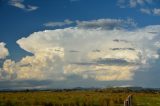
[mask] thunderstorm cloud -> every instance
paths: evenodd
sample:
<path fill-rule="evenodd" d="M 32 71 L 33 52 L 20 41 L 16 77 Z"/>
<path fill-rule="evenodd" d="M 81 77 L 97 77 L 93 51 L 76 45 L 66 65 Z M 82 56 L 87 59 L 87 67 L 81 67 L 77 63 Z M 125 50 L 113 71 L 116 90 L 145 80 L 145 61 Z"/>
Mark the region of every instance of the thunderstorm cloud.
<path fill-rule="evenodd" d="M 136 28 L 133 30 L 129 30 L 122 28 L 101 28 L 107 23 L 103 24 L 99 19 L 100 23 L 96 22 L 84 22 L 75 27 L 70 27 L 62 29 L 48 30 L 41 31 L 32 33 L 28 37 L 24 37 L 18 40 L 17 39 L 17 44 L 24 50 L 28 52 L 32 53 L 32 55 L 23 57 L 20 61 L 15 61 L 10 59 L 6 59 L 3 64 L 2 68 L 0 70 L 0 78 L 4 80 L 47 80 L 60 81 L 67 80 L 68 77 L 73 76 L 78 76 L 84 79 L 90 79 L 100 81 L 112 81 L 114 80 L 119 81 L 123 81 L 132 80 L 135 74 L 140 68 L 144 68 L 150 66 L 150 61 L 154 61 L 159 58 L 158 49 L 159 51 L 159 43 L 158 38 L 160 34 L 160 26 L 158 25 L 147 26 L 142 28 Z M 4 43 L 1 43 L 0 49 L 5 53 L 0 52 L 0 57 L 2 58 L 6 57 L 7 53 L 8 53 Z M 86 23 L 88 27 L 92 25 L 98 24 L 96 27 L 86 28 Z M 102 27 L 98 28 L 97 27 L 102 24 Z M 157 32 L 155 33 L 149 33 L 151 32 Z"/>

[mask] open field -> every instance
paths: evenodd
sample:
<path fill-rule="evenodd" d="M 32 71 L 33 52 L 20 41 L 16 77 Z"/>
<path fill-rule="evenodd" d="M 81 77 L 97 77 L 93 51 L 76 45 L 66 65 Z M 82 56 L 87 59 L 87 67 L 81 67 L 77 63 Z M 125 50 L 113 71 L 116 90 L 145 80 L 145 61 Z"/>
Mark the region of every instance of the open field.
<path fill-rule="evenodd" d="M 155 94 L 151 93 L 135 93 L 133 96 L 133 106 L 160 106 L 160 94 L 159 93 Z"/>
<path fill-rule="evenodd" d="M 36 91 L 18 92 L 1 92 L 0 95 L 0 106 L 123 106 L 123 102 L 125 99 L 129 94 L 133 94 L 133 99 L 132 97 L 133 105 L 134 106 L 160 106 L 160 94 L 158 93 L 146 93 L 122 92 L 114 92 L 102 91 L 89 90 L 85 91 Z"/>
<path fill-rule="evenodd" d="M 126 97 L 129 94 L 117 93 L 116 94 L 112 93 L 97 92 L 89 91 L 71 91 L 67 92 L 24 92 L 8 93 L 0 93 L 0 106 L 123 106 L 123 101 Z"/>

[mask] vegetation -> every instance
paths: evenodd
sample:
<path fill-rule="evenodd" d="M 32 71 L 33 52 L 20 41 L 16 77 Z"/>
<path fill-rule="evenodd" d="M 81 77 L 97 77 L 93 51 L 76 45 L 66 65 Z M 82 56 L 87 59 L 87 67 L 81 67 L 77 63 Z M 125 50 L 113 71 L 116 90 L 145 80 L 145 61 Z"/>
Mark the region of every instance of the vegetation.
<path fill-rule="evenodd" d="M 133 96 L 133 106 L 160 106 L 160 93 L 135 93 Z"/>
<path fill-rule="evenodd" d="M 129 94 L 125 93 L 112 93 L 93 91 L 76 91 L 52 92 L 42 91 L 40 92 L 10 92 L 0 93 L 0 106 L 123 106 L 123 101 L 126 97 Z"/>
<path fill-rule="evenodd" d="M 110 89 L 84 90 L 64 90 L 44 91 L 33 91 L 25 90 L 27 91 L 7 92 L 0 92 L 0 106 L 123 106 L 123 102 L 129 94 L 133 94 L 132 99 L 133 106 L 160 106 L 160 94 L 159 92 L 151 91 L 146 90 L 148 91 L 143 90 L 139 91 L 135 91 L 128 89 L 119 88 L 113 89 L 112 88 Z"/>

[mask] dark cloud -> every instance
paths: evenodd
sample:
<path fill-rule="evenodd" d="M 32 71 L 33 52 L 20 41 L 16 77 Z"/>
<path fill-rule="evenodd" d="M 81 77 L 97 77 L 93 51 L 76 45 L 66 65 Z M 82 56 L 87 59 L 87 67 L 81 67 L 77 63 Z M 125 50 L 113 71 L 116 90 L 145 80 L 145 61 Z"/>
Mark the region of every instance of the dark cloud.
<path fill-rule="evenodd" d="M 69 52 L 79 52 L 81 51 L 73 50 L 69 50 Z"/>
<path fill-rule="evenodd" d="M 130 62 L 129 62 L 123 59 L 122 59 L 108 58 L 104 59 L 101 58 L 97 60 L 93 60 L 92 62 L 79 62 L 71 63 L 69 64 L 82 65 L 90 66 L 93 65 L 115 65 L 119 66 L 128 65 L 137 65 L 140 63 Z"/>
<path fill-rule="evenodd" d="M 123 59 L 122 59 L 108 58 L 106 59 L 100 59 L 96 61 L 97 64 L 101 64 L 114 65 L 135 65 L 138 63 L 129 62 Z"/>
<path fill-rule="evenodd" d="M 129 50 L 134 51 L 136 49 L 132 48 L 112 48 L 109 50 Z"/>
<path fill-rule="evenodd" d="M 155 32 L 151 31 L 153 32 L 149 32 L 147 33 L 157 34 L 159 32 Z"/>
<path fill-rule="evenodd" d="M 115 42 L 122 42 L 129 43 L 129 41 L 125 40 L 117 39 L 112 40 Z"/>
<path fill-rule="evenodd" d="M 97 63 L 93 62 L 77 62 L 73 63 L 69 63 L 71 64 L 80 65 L 84 65 L 88 66 L 93 65 L 97 65 Z"/>
<path fill-rule="evenodd" d="M 97 50 L 92 50 L 92 52 L 101 52 L 101 50 L 95 49 Z"/>
<path fill-rule="evenodd" d="M 29 62 L 28 64 L 24 64 L 20 65 L 20 67 L 24 67 L 31 66 L 31 64 Z"/>

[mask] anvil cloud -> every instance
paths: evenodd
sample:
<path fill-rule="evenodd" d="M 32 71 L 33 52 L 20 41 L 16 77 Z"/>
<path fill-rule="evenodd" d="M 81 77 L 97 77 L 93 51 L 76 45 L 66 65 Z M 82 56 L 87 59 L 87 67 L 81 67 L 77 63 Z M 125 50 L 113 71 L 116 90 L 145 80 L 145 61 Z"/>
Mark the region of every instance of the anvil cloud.
<path fill-rule="evenodd" d="M 98 28 L 74 27 L 70 27 L 62 29 L 48 30 L 36 32 L 33 33 L 27 37 L 24 37 L 18 40 L 17 43 L 24 50 L 33 54 L 32 56 L 23 57 L 20 61 L 16 62 L 14 60 L 6 59 L 1 70 L 1 79 L 9 79 L 26 80 L 30 79 L 35 80 L 67 80 L 67 76 L 78 76 L 84 79 L 91 79 L 101 81 L 107 81 L 118 80 L 116 81 L 125 80 L 132 80 L 134 75 L 136 71 L 140 71 L 139 68 L 144 68 L 150 66 L 150 61 L 153 61 L 159 58 L 159 54 L 157 52 L 159 48 L 157 38 L 159 38 L 160 32 L 160 25 L 154 25 L 141 28 L 136 28 L 133 30 L 129 30 L 122 28 L 118 28 L 108 29 L 100 27 Z"/>

